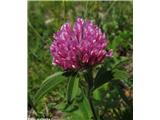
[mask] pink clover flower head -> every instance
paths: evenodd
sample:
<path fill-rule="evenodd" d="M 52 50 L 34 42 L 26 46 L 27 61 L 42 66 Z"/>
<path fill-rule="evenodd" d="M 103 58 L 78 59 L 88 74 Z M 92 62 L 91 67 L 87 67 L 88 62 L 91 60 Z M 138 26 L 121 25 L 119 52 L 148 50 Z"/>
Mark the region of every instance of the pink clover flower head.
<path fill-rule="evenodd" d="M 111 57 L 112 55 L 112 51 L 110 50 L 107 52 L 105 49 L 107 45 L 107 41 L 105 35 L 98 26 L 94 25 L 91 21 L 87 20 L 84 20 L 80 18 L 77 18 L 76 22 L 74 24 L 73 29 L 70 24 L 71 23 L 65 23 L 58 32 L 55 33 L 53 37 L 54 40 L 50 48 L 51 53 L 53 57 L 53 64 L 57 65 L 64 69 L 64 70 L 73 69 L 77 69 L 82 68 L 86 66 L 89 66 L 94 65 L 99 63 L 106 57 Z"/>

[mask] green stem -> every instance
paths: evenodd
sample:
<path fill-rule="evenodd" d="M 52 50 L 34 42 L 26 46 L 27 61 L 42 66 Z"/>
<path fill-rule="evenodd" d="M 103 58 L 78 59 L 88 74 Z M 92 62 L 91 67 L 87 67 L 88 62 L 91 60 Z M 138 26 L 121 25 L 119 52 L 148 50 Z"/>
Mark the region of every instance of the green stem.
<path fill-rule="evenodd" d="M 90 95 L 87 96 L 91 109 L 93 114 L 94 120 L 97 120 L 97 118 L 95 110 L 92 102 L 91 91 L 89 88 L 88 93 Z"/>
<path fill-rule="evenodd" d="M 84 76 L 88 85 L 88 93 L 87 98 L 89 102 L 93 115 L 93 119 L 96 120 L 97 120 L 97 116 L 95 110 L 92 100 L 92 92 L 93 84 L 93 80 L 92 69 L 90 69 L 92 68 L 88 69 L 86 73 L 85 72 Z"/>

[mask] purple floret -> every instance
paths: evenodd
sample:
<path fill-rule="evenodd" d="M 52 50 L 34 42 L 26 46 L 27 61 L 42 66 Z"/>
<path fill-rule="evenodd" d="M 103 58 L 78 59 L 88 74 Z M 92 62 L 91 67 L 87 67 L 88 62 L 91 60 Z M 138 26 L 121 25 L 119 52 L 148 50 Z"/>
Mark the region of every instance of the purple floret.
<path fill-rule="evenodd" d="M 70 23 L 66 23 L 61 27 L 60 31 L 56 32 L 54 35 L 54 40 L 50 48 L 52 56 L 53 56 L 53 64 L 57 65 L 61 67 L 65 70 L 70 69 L 78 69 L 83 67 L 87 65 L 87 66 L 94 65 L 99 63 L 106 57 L 111 57 L 112 55 L 112 51 L 110 50 L 109 52 L 105 51 L 105 49 L 107 45 L 107 41 L 105 35 L 98 26 L 94 25 L 91 21 L 87 20 L 84 20 L 80 18 L 77 18 L 72 30 Z"/>

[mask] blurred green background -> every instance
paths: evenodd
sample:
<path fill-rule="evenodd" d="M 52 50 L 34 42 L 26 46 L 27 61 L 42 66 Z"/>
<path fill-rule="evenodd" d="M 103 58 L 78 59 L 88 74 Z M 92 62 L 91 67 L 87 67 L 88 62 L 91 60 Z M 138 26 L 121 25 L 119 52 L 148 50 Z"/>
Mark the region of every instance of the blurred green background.
<path fill-rule="evenodd" d="M 60 70 L 60 69 L 52 65 L 52 60 L 50 52 L 50 46 L 52 42 L 53 37 L 53 33 L 59 30 L 62 25 L 67 21 L 73 23 L 77 17 L 91 20 L 101 28 L 105 32 L 109 42 L 107 49 L 113 49 L 113 57 L 111 61 L 113 65 L 118 65 L 117 73 L 121 76 L 126 87 L 125 89 L 122 88 L 124 95 L 126 95 L 128 99 L 131 99 L 131 104 L 121 107 L 119 103 L 123 102 L 123 98 L 119 97 L 119 93 L 113 88 L 109 93 L 112 94 L 110 101 L 114 105 L 106 111 L 106 119 L 111 120 L 130 120 L 132 115 L 132 75 L 132 52 L 133 46 L 132 42 L 133 34 L 132 30 L 133 28 L 133 6 L 132 2 L 128 2 L 108 1 L 107 2 L 101 1 L 83 1 L 79 2 L 69 1 L 34 1 L 28 1 L 28 117 L 51 117 L 56 116 L 58 120 L 65 119 L 63 112 L 59 111 L 55 106 L 63 101 L 64 93 L 66 86 L 66 82 L 56 87 L 56 89 L 44 97 L 37 106 L 33 106 L 32 99 L 44 79 L 55 72 Z M 117 109 L 121 109 L 125 109 L 122 114 L 118 112 L 116 114 Z"/>

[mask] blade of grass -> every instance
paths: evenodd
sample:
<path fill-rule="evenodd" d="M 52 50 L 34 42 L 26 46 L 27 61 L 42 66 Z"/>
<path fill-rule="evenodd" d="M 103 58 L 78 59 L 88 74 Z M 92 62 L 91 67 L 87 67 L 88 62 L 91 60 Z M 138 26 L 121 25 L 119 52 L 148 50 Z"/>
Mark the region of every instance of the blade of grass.
<path fill-rule="evenodd" d="M 31 27 L 31 28 L 36 34 L 40 39 L 41 37 L 41 36 L 37 30 L 33 27 L 32 23 L 28 20 L 28 26 Z"/>

